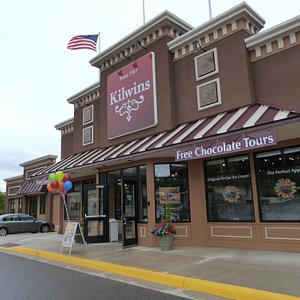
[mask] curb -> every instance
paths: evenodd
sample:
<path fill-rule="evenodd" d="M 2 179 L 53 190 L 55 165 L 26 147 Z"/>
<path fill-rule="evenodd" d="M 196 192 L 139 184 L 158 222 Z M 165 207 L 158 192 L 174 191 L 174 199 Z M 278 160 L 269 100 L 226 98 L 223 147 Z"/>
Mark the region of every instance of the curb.
<path fill-rule="evenodd" d="M 146 281 L 199 292 L 223 297 L 231 299 L 252 300 L 259 300 L 263 299 L 274 300 L 300 300 L 300 297 L 249 288 L 199 279 L 178 275 L 162 273 L 161 272 L 126 266 L 105 262 L 65 255 L 35 249 L 20 247 L 14 247 L 8 248 L 0 247 L 2 250 L 25 254 L 55 261 L 92 269 L 96 270 L 138 279 Z"/>

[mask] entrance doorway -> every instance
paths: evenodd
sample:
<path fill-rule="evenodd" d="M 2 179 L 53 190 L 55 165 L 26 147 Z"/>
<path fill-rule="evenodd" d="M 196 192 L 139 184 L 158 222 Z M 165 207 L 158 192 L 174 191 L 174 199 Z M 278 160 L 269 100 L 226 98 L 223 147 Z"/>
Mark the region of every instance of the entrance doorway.
<path fill-rule="evenodd" d="M 84 209 L 83 207 L 84 215 L 84 236 L 87 243 L 91 243 L 108 242 L 108 216 L 106 211 L 107 209 L 105 193 L 105 189 L 104 186 L 98 186 L 96 187 L 95 180 L 83 181 L 83 187 Z"/>
<path fill-rule="evenodd" d="M 117 225 L 117 233 L 114 232 L 116 226 L 112 226 L 110 229 L 110 236 L 118 236 L 117 240 L 122 242 L 123 248 L 133 246 L 138 244 L 138 235 L 137 226 L 138 222 L 147 222 L 147 201 L 146 178 L 146 168 L 143 164 L 142 166 L 128 168 L 120 170 L 116 170 L 103 173 L 100 173 L 100 183 L 107 187 L 107 192 L 105 195 L 109 204 L 109 217 L 111 224 Z"/>

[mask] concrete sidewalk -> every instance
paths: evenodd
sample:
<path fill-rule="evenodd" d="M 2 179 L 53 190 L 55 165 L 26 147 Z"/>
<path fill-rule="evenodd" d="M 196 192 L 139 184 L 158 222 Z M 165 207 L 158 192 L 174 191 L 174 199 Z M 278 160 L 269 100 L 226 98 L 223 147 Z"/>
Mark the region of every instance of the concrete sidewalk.
<path fill-rule="evenodd" d="M 300 299 L 300 253 L 294 253 L 206 247 L 177 247 L 170 251 L 162 252 L 159 248 L 135 247 L 123 249 L 120 243 L 90 244 L 86 246 L 79 244 L 74 244 L 71 255 L 68 257 L 68 248 L 63 248 L 63 255 L 59 254 L 61 248 L 62 236 L 55 233 L 47 234 L 27 234 L 9 235 L 5 237 L 0 237 L 0 250 L 4 251 L 24 254 L 78 266 L 144 280 L 151 282 L 166 284 L 178 288 L 193 290 L 216 296 L 204 299 L 259 299 L 263 300 L 280 299 Z"/>

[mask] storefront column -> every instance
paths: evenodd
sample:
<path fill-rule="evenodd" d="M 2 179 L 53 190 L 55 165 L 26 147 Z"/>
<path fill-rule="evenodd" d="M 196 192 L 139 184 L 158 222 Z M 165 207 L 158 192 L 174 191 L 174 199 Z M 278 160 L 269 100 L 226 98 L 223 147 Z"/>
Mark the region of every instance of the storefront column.
<path fill-rule="evenodd" d="M 153 237 L 150 231 L 152 227 L 153 229 L 156 225 L 156 221 L 155 214 L 156 216 L 155 205 L 155 200 L 154 179 L 154 168 L 153 163 L 154 162 L 150 161 L 146 163 L 147 171 L 147 191 L 148 211 L 148 232 L 146 233 L 147 239 L 147 245 L 152 246 L 156 245 L 157 243 L 157 238 Z"/>
<path fill-rule="evenodd" d="M 51 193 L 49 192 L 45 195 L 46 197 L 45 212 L 45 216 L 46 220 L 53 221 L 52 218 L 53 205 L 52 200 Z"/>

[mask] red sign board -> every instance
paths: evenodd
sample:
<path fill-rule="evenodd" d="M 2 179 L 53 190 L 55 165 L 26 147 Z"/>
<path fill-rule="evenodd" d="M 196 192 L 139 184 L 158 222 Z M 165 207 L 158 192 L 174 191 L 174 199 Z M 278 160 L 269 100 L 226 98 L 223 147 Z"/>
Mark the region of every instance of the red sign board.
<path fill-rule="evenodd" d="M 110 139 L 116 138 L 125 135 L 157 125 L 156 91 L 155 70 L 155 56 L 153 52 L 151 52 L 138 59 L 130 62 L 129 64 L 109 75 L 107 79 L 107 115 L 108 137 Z"/>
<path fill-rule="evenodd" d="M 269 129 L 234 136 L 223 139 L 216 139 L 206 142 L 201 143 L 197 143 L 184 147 L 176 148 L 176 155 L 175 160 L 180 161 L 200 158 L 204 158 L 211 157 L 244 151 L 248 151 L 254 149 L 271 145 L 275 145 L 277 144 L 273 129 Z"/>

